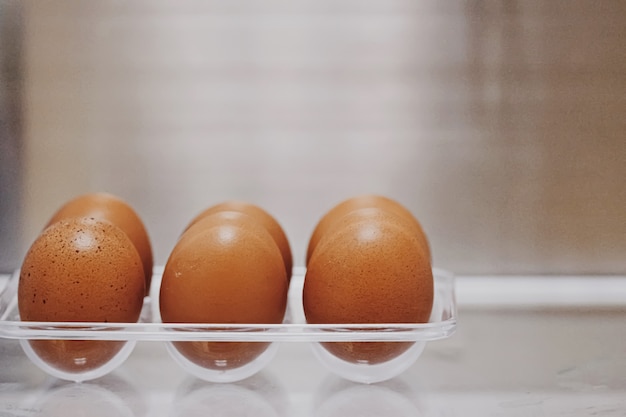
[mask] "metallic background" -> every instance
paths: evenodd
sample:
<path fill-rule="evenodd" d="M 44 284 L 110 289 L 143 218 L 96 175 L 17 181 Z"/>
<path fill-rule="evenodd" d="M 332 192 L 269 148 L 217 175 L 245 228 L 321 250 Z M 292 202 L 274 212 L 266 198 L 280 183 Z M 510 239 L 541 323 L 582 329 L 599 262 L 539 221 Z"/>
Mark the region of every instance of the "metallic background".
<path fill-rule="evenodd" d="M 429 234 L 436 264 L 462 274 L 622 274 L 626 268 L 626 3 L 618 1 L 418 1 L 410 0 L 186 1 L 176 2 L 1 1 L 2 125 L 1 207 L 2 225 L 1 269 L 17 267 L 26 249 L 57 206 L 78 193 L 100 190 L 116 193 L 130 202 L 143 217 L 153 239 L 157 263 L 163 263 L 186 223 L 203 208 L 232 197 L 258 203 L 280 220 L 291 241 L 296 263 L 302 265 L 308 237 L 320 216 L 341 199 L 370 191 L 396 198 L 416 214 Z M 7 25 L 14 39 L 7 40 Z"/>

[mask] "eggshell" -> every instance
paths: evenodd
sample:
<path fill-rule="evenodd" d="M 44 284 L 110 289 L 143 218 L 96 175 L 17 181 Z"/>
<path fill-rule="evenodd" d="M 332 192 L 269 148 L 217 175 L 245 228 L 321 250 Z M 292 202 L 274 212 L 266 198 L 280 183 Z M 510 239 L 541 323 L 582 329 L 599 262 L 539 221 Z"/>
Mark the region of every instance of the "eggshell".
<path fill-rule="evenodd" d="M 73 218 L 57 222 L 44 230 L 31 246 L 22 264 L 18 287 L 18 307 L 22 321 L 67 322 L 137 322 L 143 303 L 145 284 L 141 259 L 130 239 L 120 228 L 108 222 L 91 218 Z M 110 341 L 42 340 L 31 341 L 31 345 L 38 355 L 52 366 L 67 372 L 81 372 L 98 368 L 109 360 L 120 350 L 125 343 Z"/>
<path fill-rule="evenodd" d="M 76 197 L 66 203 L 52 216 L 47 225 L 48 226 L 60 220 L 75 217 L 91 217 L 106 220 L 116 225 L 126 233 L 139 253 L 143 267 L 146 291 L 148 295 L 151 283 L 153 267 L 153 255 L 150 240 L 146 229 L 141 219 L 134 209 L 125 201 L 111 194 L 105 193 L 91 193 Z"/>
<path fill-rule="evenodd" d="M 288 279 L 291 279 L 293 264 L 292 253 L 288 239 L 283 229 L 275 218 L 266 211 L 260 207 L 246 202 L 238 201 L 226 201 L 211 207 L 203 211 L 194 218 L 187 227 L 187 229 L 202 219 L 212 214 L 222 211 L 234 211 L 243 213 L 252 217 L 261 223 L 267 230 L 274 239 L 280 250 L 284 263 Z"/>
<path fill-rule="evenodd" d="M 364 323 L 420 323 L 428 321 L 432 310 L 434 291 L 433 277 L 429 259 L 409 220 L 379 208 L 368 208 L 353 211 L 342 217 L 320 241 L 309 262 L 305 278 L 303 293 L 303 306 L 307 322 L 319 324 Z M 398 355 L 409 347 L 411 343 L 353 342 L 324 343 L 328 351 L 343 359 L 351 362 L 382 363 Z"/>
<path fill-rule="evenodd" d="M 411 222 L 417 237 L 423 246 L 428 258 L 431 259 L 431 255 L 429 243 L 421 225 L 409 210 L 398 202 L 387 197 L 378 195 L 370 194 L 353 197 L 345 200 L 335 206 L 322 217 L 317 224 L 311 236 L 307 250 L 306 261 L 307 265 L 319 241 L 328 230 L 332 230 L 334 223 L 339 219 L 352 211 L 364 208 L 380 208 L 405 218 Z"/>
<path fill-rule="evenodd" d="M 269 232 L 257 221 L 247 214 L 231 211 L 221 211 L 201 219 L 187 230 L 178 241 L 165 266 L 160 292 L 160 310 L 163 323 L 282 323 L 286 309 L 288 282 L 281 253 Z M 174 345 L 184 355 L 196 364 L 213 369 L 229 369 L 241 366 L 256 358 L 268 345 L 264 343 L 178 342 Z"/>

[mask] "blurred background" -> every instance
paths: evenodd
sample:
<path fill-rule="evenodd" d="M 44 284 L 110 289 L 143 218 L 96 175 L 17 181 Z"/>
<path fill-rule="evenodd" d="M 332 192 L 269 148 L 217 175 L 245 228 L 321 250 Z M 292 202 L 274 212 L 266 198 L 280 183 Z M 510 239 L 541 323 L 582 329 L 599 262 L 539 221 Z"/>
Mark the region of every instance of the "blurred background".
<path fill-rule="evenodd" d="M 56 209 L 75 194 L 107 190 L 127 200 L 142 215 L 151 236 L 157 263 L 163 264 L 184 226 L 202 209 L 227 199 L 243 199 L 262 206 L 278 219 L 289 236 L 297 265 L 302 265 L 309 236 L 318 219 L 340 200 L 362 193 L 380 193 L 399 200 L 419 218 L 431 240 L 435 264 L 461 274 L 623 274 L 626 267 L 626 3 L 621 1 L 464 1 L 366 0 L 98 1 L 0 0 L 0 272 L 18 267 L 27 248 Z"/>

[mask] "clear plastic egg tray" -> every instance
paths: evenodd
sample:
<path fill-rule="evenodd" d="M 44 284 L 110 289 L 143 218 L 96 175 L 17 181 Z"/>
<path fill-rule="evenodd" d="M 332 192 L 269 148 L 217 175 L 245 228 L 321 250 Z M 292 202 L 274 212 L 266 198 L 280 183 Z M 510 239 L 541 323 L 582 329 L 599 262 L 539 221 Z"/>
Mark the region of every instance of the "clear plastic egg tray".
<path fill-rule="evenodd" d="M 202 379 L 214 382 L 232 382 L 244 379 L 263 369 L 274 357 L 279 343 L 309 343 L 317 359 L 332 372 L 354 382 L 373 383 L 389 379 L 402 373 L 418 359 L 427 342 L 449 337 L 456 330 L 457 316 L 453 274 L 446 271 L 434 268 L 435 295 L 433 308 L 429 322 L 420 324 L 336 324 L 315 325 L 306 323 L 302 306 L 302 292 L 305 268 L 295 268 L 290 285 L 286 316 L 283 324 L 165 324 L 160 321 L 158 298 L 162 269 L 157 267 L 154 271 L 150 295 L 145 299 L 139 323 L 21 322 L 17 305 L 17 290 L 19 279 L 19 272 L 14 273 L 0 294 L 0 337 L 19 340 L 25 353 L 33 363 L 50 375 L 62 379 L 79 382 L 101 377 L 119 367 L 132 352 L 137 342 L 155 342 L 166 343 L 173 360 L 190 373 Z M 61 370 L 49 363 L 33 349 L 30 342 L 36 340 L 72 340 L 123 341 L 123 347 L 105 363 L 94 369 L 74 372 Z M 188 359 L 175 346 L 175 342 L 266 342 L 266 349 L 253 360 L 240 366 L 224 369 L 203 367 Z M 343 360 L 335 356 L 321 345 L 326 342 L 412 342 L 410 348 L 397 356 L 382 363 L 354 363 Z"/>

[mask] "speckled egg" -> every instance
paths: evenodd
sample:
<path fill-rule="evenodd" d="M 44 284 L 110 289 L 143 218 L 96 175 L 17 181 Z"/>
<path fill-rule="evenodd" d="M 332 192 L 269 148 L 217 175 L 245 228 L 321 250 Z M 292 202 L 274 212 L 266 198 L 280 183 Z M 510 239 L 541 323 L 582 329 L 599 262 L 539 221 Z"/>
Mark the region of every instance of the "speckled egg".
<path fill-rule="evenodd" d="M 257 221 L 247 214 L 231 211 L 220 211 L 198 221 L 183 234 L 171 253 L 164 270 L 160 292 L 160 310 L 162 321 L 168 323 L 282 323 L 286 309 L 288 282 L 281 253 L 269 232 Z M 266 349 L 266 343 L 194 342 L 175 342 L 175 347 L 188 359 L 201 366 L 214 369 L 230 369 L 239 367 L 251 361 Z"/>
<path fill-rule="evenodd" d="M 429 259 L 431 259 L 430 246 L 426 235 L 423 230 L 422 226 L 409 210 L 398 202 L 385 196 L 371 194 L 367 194 L 346 199 L 335 206 L 330 210 L 320 219 L 311 235 L 307 249 L 306 260 L 307 265 L 316 247 L 320 240 L 328 230 L 332 230 L 334 223 L 339 219 L 352 211 L 364 208 L 379 208 L 390 212 L 409 220 Z"/>
<path fill-rule="evenodd" d="M 118 227 L 108 222 L 91 218 L 74 218 L 59 221 L 46 228 L 34 242 L 25 256 L 20 273 L 18 288 L 18 305 L 21 321 L 69 322 L 137 322 L 142 308 L 145 285 L 142 263 L 137 250 L 126 234 Z M 100 367 L 114 356 L 123 346 L 124 342 L 59 340 L 30 341 L 33 348 L 41 358 L 54 367 L 67 372 L 83 372 Z"/>
<path fill-rule="evenodd" d="M 341 218 L 322 237 L 308 264 L 303 291 L 303 306 L 307 322 L 318 324 L 364 323 L 423 323 L 429 320 L 433 303 L 434 285 L 430 261 L 422 242 L 416 235 L 410 220 L 379 208 L 367 208 L 352 211 Z M 346 342 L 324 343 L 327 349 L 336 356 L 347 361 L 373 364 L 388 361 L 408 349 L 410 343 Z"/>
<path fill-rule="evenodd" d="M 48 226 L 60 220 L 75 217 L 91 217 L 108 221 L 116 225 L 130 238 L 141 257 L 145 280 L 146 294 L 149 294 L 153 269 L 153 257 L 151 243 L 145 226 L 138 214 L 127 202 L 111 194 L 101 192 L 81 195 L 65 203 L 52 217 L 48 222 Z"/>

